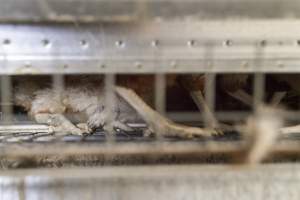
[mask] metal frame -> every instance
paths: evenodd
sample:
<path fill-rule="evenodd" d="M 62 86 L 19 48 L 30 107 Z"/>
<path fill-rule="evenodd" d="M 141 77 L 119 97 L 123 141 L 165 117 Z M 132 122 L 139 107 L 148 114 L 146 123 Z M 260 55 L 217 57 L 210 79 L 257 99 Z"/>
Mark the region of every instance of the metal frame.
<path fill-rule="evenodd" d="M 144 1 L 140 3 L 136 1 L 113 1 L 109 3 L 110 10 L 102 4 L 108 5 L 108 1 L 60 1 L 52 0 L 36 2 L 32 8 L 34 12 L 24 12 L 34 0 L 26 0 L 24 5 L 20 2 L 5 5 L 14 12 L 0 14 L 0 45 L 0 75 L 46 74 L 70 74 L 93 73 L 108 75 L 105 80 L 106 85 L 111 93 L 114 83 L 114 74 L 133 74 L 154 73 L 158 82 L 155 86 L 156 94 L 156 107 L 161 113 L 165 113 L 165 91 L 161 92 L 165 85 L 165 77 L 161 74 L 170 73 L 210 73 L 207 80 L 206 95 L 212 111 L 214 113 L 214 91 L 210 89 L 215 85 L 215 78 L 214 73 L 255 73 L 255 94 L 256 106 L 260 104 L 264 93 L 261 84 L 265 78 L 260 73 L 300 72 L 300 36 L 300 20 L 297 19 L 300 8 L 294 0 L 283 3 L 279 1 L 267 1 L 261 2 L 216 0 L 211 2 L 205 1 L 188 1 L 184 3 L 174 0 L 166 0 Z M 30 132 L 50 132 L 47 127 L 27 127 Z M 263 12 L 263 8 L 271 4 L 281 12 Z M 3 92 L 10 89 L 9 79 L 3 79 Z M 54 86 L 62 87 L 62 77 L 55 77 Z M 12 114 L 7 105 L 2 105 L 4 114 Z M 3 95 L 3 103 L 8 104 L 10 100 L 9 95 Z M 12 155 L 6 146 L 2 151 L 3 155 Z M 244 4 L 255 9 L 250 9 L 244 15 Z M 57 152 L 51 147 L 49 152 L 60 154 L 66 153 L 61 151 Z M 106 154 L 113 149 L 103 146 Z M 179 147 L 171 145 L 171 149 L 177 151 Z M 15 132 L 18 127 L 12 126 L 11 132 Z M 111 13 L 101 12 L 102 9 L 112 11 Z M 215 11 L 225 11 L 229 12 L 216 12 L 221 14 L 215 16 Z M 112 140 L 107 142 L 108 146 L 116 141 Z M 163 150 L 163 142 L 161 147 L 155 154 Z M 138 150 L 135 146 L 130 143 L 131 148 Z M 31 153 L 23 150 L 27 157 Z M 193 7 L 200 13 L 193 13 Z M 176 13 L 175 11 L 182 8 L 182 12 Z M 170 9 L 164 12 L 161 7 Z M 235 12 L 231 12 L 230 6 L 234 8 Z M 101 149 L 97 146 L 97 153 L 104 153 L 98 151 Z M 287 19 L 278 19 L 288 15 Z M 192 147 L 186 151 L 195 151 Z M 20 9 L 13 9 L 17 4 Z M 145 20 L 150 17 L 156 20 Z M 87 147 L 90 153 L 93 148 Z M 203 20 L 195 20 L 198 16 Z M 13 25 L 12 22 L 22 22 Z M 238 21 L 232 17 L 239 17 Z M 223 151 L 227 149 L 217 147 Z M 192 13 L 192 17 L 186 13 Z M 151 152 L 146 148 L 145 152 Z"/>

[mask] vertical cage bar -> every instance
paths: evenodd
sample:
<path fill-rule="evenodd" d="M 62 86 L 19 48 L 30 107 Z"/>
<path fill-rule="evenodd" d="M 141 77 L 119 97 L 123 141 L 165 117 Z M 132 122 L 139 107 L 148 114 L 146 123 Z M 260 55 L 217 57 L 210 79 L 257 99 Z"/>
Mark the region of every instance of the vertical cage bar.
<path fill-rule="evenodd" d="M 48 2 L 45 0 L 39 0 L 38 2 L 37 0 L 37 5 L 38 5 L 41 11 L 41 13 L 43 13 L 45 17 L 47 17 L 55 15 L 57 13 L 54 13 Z"/>
<path fill-rule="evenodd" d="M 116 108 L 116 96 L 114 91 L 116 79 L 115 74 L 105 74 L 105 84 L 104 88 L 105 94 L 105 110 L 107 111 L 106 130 L 107 131 L 109 131 L 106 134 L 107 142 L 110 143 L 114 142 L 115 141 L 114 128 L 112 125 L 112 123 L 115 119 L 114 118 L 114 112 L 116 111 L 115 106 Z"/>
<path fill-rule="evenodd" d="M 203 115 L 205 126 L 210 128 L 215 126 L 217 122 L 216 123 L 215 114 L 215 97 L 216 78 L 216 74 L 214 73 L 208 72 L 213 69 L 214 63 L 214 51 L 213 42 L 209 41 L 204 45 L 205 49 L 204 54 L 205 52 L 204 58 L 206 65 L 208 73 L 205 74 L 205 88 L 204 86 L 205 94 L 205 99 L 208 111 L 203 112 Z"/>
<path fill-rule="evenodd" d="M 261 73 L 255 73 L 254 76 L 254 110 L 256 111 L 258 106 L 262 104 L 264 100 L 265 90 L 264 92 L 265 86 L 265 74 Z"/>
<path fill-rule="evenodd" d="M 1 75 L 1 106 L 2 114 L 1 112 L 2 123 L 7 124 L 11 124 L 13 119 L 13 115 L 12 100 L 12 86 L 11 77 L 7 75 L 3 75 L 2 77 Z"/>
<path fill-rule="evenodd" d="M 52 75 L 53 90 L 61 94 L 62 93 L 63 93 L 65 88 L 64 75 L 60 74 L 54 74 L 56 75 Z"/>
<path fill-rule="evenodd" d="M 105 105 L 104 112 L 106 112 L 106 124 L 105 131 L 107 144 L 111 144 L 114 143 L 115 139 L 115 131 L 113 126 L 112 123 L 114 119 L 114 113 L 112 112 L 116 112 L 116 106 L 117 100 L 115 92 L 116 74 L 112 73 L 106 73 L 108 74 L 104 74 L 104 87 Z M 110 44 L 108 44 L 109 38 L 107 38 L 104 29 L 105 31 L 105 24 L 101 23 L 99 25 L 99 29 L 101 33 L 101 37 L 99 38 L 95 38 L 93 34 L 90 32 L 86 32 L 86 35 L 92 40 L 93 40 L 97 41 L 99 39 L 102 44 L 103 48 L 110 48 Z M 105 66 L 105 63 L 101 63 L 102 66 Z M 111 59 L 108 55 L 107 59 Z M 102 73 L 104 71 L 100 70 L 101 74 Z M 99 50 L 99 54 L 100 52 L 102 50 Z M 78 24 L 75 25 L 78 26 Z"/>
<path fill-rule="evenodd" d="M 52 74 L 51 79 L 52 77 L 52 90 L 53 90 L 55 94 L 63 94 L 65 89 L 64 75 L 62 74 Z M 60 101 L 63 101 L 63 99 L 60 99 Z M 59 97 L 62 98 L 62 97 L 63 96 Z M 65 131 L 67 130 L 62 130 Z"/>
<path fill-rule="evenodd" d="M 262 104 L 264 102 L 265 90 L 265 74 L 261 72 L 262 68 L 264 67 L 263 64 L 264 51 L 265 41 L 262 41 L 257 47 L 256 45 L 256 49 L 255 54 L 256 52 L 255 59 L 256 72 L 254 75 L 254 83 L 253 87 L 254 95 L 254 102 L 253 100 L 254 111 L 257 111 L 258 106 Z"/>
<path fill-rule="evenodd" d="M 216 121 L 212 121 L 212 117 L 214 118 L 215 116 L 215 96 L 216 78 L 216 74 L 214 73 L 209 73 L 205 74 L 205 99 L 209 110 L 208 112 L 204 112 L 204 121 L 206 126 L 209 127 L 213 127 L 215 122 Z M 209 113 L 213 114 L 212 115 L 212 116 L 209 116 Z"/>
<path fill-rule="evenodd" d="M 166 79 L 165 74 L 156 74 L 155 77 L 155 107 L 158 112 L 163 115 L 167 114 L 166 113 Z"/>
<path fill-rule="evenodd" d="M 154 85 L 155 93 L 155 107 L 156 111 L 165 116 L 166 114 L 166 79 L 165 74 L 161 73 L 157 74 L 155 74 L 155 81 Z M 155 135 L 157 140 L 161 141 L 162 139 L 163 141 L 163 133 L 156 133 Z"/>

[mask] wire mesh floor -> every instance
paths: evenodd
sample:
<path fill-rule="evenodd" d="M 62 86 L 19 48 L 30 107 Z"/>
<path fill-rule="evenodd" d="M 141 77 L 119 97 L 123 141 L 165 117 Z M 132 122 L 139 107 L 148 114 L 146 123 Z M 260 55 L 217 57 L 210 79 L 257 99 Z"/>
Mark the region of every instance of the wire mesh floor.
<path fill-rule="evenodd" d="M 73 135 L 66 133 L 50 133 L 41 129 L 47 130 L 47 126 L 32 125 L 24 125 L 19 128 L 16 126 L 6 132 L 4 130 L 0 132 L 0 142 L 10 143 L 19 142 L 107 142 L 107 137 L 108 133 L 100 129 L 95 130 L 93 133 L 84 135 L 83 136 L 77 135 Z M 140 127 L 135 129 L 135 131 L 125 132 L 127 131 L 116 130 L 116 132 L 110 134 L 113 134 L 115 142 L 149 142 L 158 140 L 155 136 L 144 136 L 143 131 L 145 125 L 141 124 Z M 212 137 L 211 140 L 225 141 L 240 140 L 240 135 L 236 132 L 227 132 L 223 134 L 225 135 Z M 189 140 L 187 141 L 202 141 L 209 140 L 208 138 L 198 137 L 186 139 L 175 137 L 165 137 L 163 138 L 159 138 L 160 141 L 168 141 L 172 142 Z M 38 127 L 35 131 L 34 128 L 30 129 L 31 126 L 34 127 Z M 19 130 L 23 128 L 25 130 Z M 39 133 L 39 128 L 41 130 Z"/>
<path fill-rule="evenodd" d="M 187 164 L 196 163 L 209 164 L 233 163 L 240 158 L 244 156 L 247 146 L 241 136 L 236 132 L 228 132 L 221 136 L 217 136 L 212 138 L 204 138 L 182 139 L 173 137 L 157 138 L 144 136 L 142 130 L 131 132 L 117 132 L 114 141 L 108 141 L 105 132 L 98 129 L 93 134 L 84 136 L 78 136 L 66 134 L 52 134 L 40 132 L 36 132 L 8 133 L 0 135 L 0 153 L 1 158 L 0 167 L 5 169 L 18 168 L 62 167 L 87 166 L 126 165 L 142 165 L 173 164 Z M 292 135 L 294 136 L 281 138 L 278 143 L 274 147 L 267 160 L 268 162 L 281 161 L 299 161 L 299 155 L 300 135 Z"/>

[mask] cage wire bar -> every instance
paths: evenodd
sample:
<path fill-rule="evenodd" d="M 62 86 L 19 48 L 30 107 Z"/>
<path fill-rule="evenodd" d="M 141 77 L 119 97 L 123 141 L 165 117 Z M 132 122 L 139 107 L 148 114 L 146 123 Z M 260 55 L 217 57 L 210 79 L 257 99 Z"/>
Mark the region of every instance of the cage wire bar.
<path fill-rule="evenodd" d="M 259 109 L 257 108 L 263 104 L 265 95 L 264 96 L 265 90 L 265 74 L 259 72 L 261 70 L 258 70 L 264 67 L 264 49 L 267 41 L 263 40 L 257 45 L 256 44 L 256 49 L 255 51 L 257 55 L 256 56 L 255 63 L 257 67 L 258 71 L 257 73 L 254 74 L 254 87 L 253 85 L 254 93 L 254 98 L 253 102 L 254 106 L 254 110 L 255 112 Z"/>
<path fill-rule="evenodd" d="M 205 99 L 207 103 L 208 109 L 210 113 L 203 112 L 206 126 L 209 128 L 215 128 L 213 127 L 218 125 L 216 124 L 212 124 L 216 122 L 214 122 L 212 117 L 216 116 L 215 115 L 215 102 L 216 94 L 215 96 L 216 90 L 215 84 L 216 78 L 216 74 L 212 73 L 209 73 L 205 74 Z M 213 116 L 208 116 L 211 114 Z M 213 62 L 212 59 L 211 61 Z"/>
<path fill-rule="evenodd" d="M 116 99 L 115 88 L 115 74 L 106 74 L 105 77 L 105 90 L 104 88 L 105 94 L 105 103 L 106 109 L 108 113 L 107 120 L 107 131 L 106 135 L 108 143 L 111 143 L 115 141 L 114 128 L 112 125 L 113 119 L 114 121 L 113 111 L 116 110 Z"/>
<path fill-rule="evenodd" d="M 166 105 L 165 107 L 166 101 L 166 76 L 163 74 L 156 74 L 155 77 L 155 107 L 157 111 L 163 115 L 167 114 L 166 113 Z"/>
<path fill-rule="evenodd" d="M 13 119 L 12 108 L 12 89 L 11 80 L 10 76 L 4 76 L 6 75 L 2 76 L 1 77 L 1 111 L 2 109 L 1 117 L 1 121 L 5 124 L 12 124 Z"/>
<path fill-rule="evenodd" d="M 207 102 L 207 106 L 208 108 L 206 112 L 203 112 L 205 125 L 209 128 L 215 128 L 213 123 L 215 123 L 212 117 L 216 116 L 215 115 L 215 102 L 216 94 L 215 96 L 216 90 L 215 84 L 216 78 L 216 74 L 214 73 L 206 73 L 205 76 L 205 90 L 204 88 L 205 94 L 205 101 Z M 205 45 L 206 50 L 204 53 L 204 59 L 208 68 L 213 68 L 214 66 L 214 44 L 208 41 Z M 210 115 L 210 112 L 212 116 L 208 116 Z"/>

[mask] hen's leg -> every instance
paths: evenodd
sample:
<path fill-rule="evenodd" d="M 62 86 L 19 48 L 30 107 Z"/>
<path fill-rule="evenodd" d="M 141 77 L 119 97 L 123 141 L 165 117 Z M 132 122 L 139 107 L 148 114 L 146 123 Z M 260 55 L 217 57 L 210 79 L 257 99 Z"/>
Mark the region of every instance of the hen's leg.
<path fill-rule="evenodd" d="M 198 91 L 190 91 L 190 94 L 193 100 L 199 109 L 200 110 L 202 110 L 205 114 L 206 116 L 210 127 L 215 128 L 219 127 L 218 126 L 218 122 L 215 117 L 214 115 L 209 108 L 209 107 L 206 102 L 204 98 L 204 96 L 200 90 Z"/>
<path fill-rule="evenodd" d="M 252 106 L 253 97 L 242 90 L 238 90 L 237 92 L 233 93 L 229 93 L 231 96 L 239 100 L 240 100 L 247 105 Z M 287 93 L 288 92 L 275 92 L 271 100 L 271 105 L 275 107 L 277 107 L 280 103 Z M 300 133 L 300 125 L 294 125 L 296 126 L 292 126 L 281 128 L 280 131 L 283 135 L 287 135 L 296 133 Z"/>
<path fill-rule="evenodd" d="M 241 89 L 238 90 L 234 92 L 232 92 L 226 91 L 227 94 L 236 99 L 242 102 L 246 105 L 248 106 L 252 106 L 253 104 L 253 97 L 243 90 Z"/>
<path fill-rule="evenodd" d="M 75 125 L 77 126 L 76 127 L 80 129 L 82 131 L 84 132 L 82 133 L 92 133 L 93 130 L 89 127 L 87 123 L 79 123 Z"/>
<path fill-rule="evenodd" d="M 274 106 L 278 106 L 281 102 L 283 98 L 287 95 L 287 92 L 283 91 L 284 92 L 275 92 L 271 100 L 271 104 Z"/>
<path fill-rule="evenodd" d="M 298 134 L 300 133 L 300 125 L 294 125 L 296 126 L 291 126 L 282 128 L 280 129 L 280 133 L 284 134 L 282 135 Z"/>
<path fill-rule="evenodd" d="M 229 128 L 227 126 L 223 125 L 220 124 L 213 113 L 210 109 L 204 97 L 202 90 L 204 90 L 205 79 L 205 75 L 196 75 L 198 76 L 190 75 L 186 75 L 182 76 L 178 76 L 181 83 L 189 93 L 194 102 L 198 108 L 199 110 L 203 112 L 207 122 L 208 126 L 208 127 L 216 129 L 216 130 L 219 134 L 223 134 L 223 133 L 220 129 L 221 126 L 225 128 Z"/>
<path fill-rule="evenodd" d="M 41 113 L 37 113 L 39 114 L 34 114 L 34 119 L 35 117 L 36 122 L 41 123 L 47 124 L 53 128 L 53 131 L 56 132 L 63 132 L 70 133 L 76 135 L 83 135 L 84 131 L 78 128 L 74 125 L 66 118 L 61 114 L 57 114 Z"/>
<path fill-rule="evenodd" d="M 228 94 L 232 97 L 242 102 L 246 105 L 251 106 L 253 105 L 253 96 L 252 96 L 245 91 L 241 89 L 234 92 L 228 92 L 227 90 L 227 94 Z M 286 93 L 287 92 L 275 92 L 272 98 L 271 103 L 274 106 L 278 106 L 284 97 L 285 97 Z"/>
<path fill-rule="evenodd" d="M 147 124 L 150 130 L 157 134 L 168 136 L 177 136 L 185 138 L 196 136 L 211 136 L 216 134 L 216 131 L 204 129 L 196 127 L 191 127 L 177 124 L 164 117 L 155 111 L 142 100 L 133 90 L 121 87 L 116 87 L 117 94 L 119 95 L 133 107 L 144 120 Z"/>

